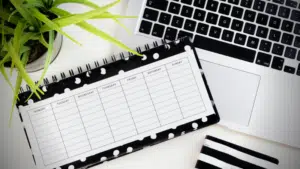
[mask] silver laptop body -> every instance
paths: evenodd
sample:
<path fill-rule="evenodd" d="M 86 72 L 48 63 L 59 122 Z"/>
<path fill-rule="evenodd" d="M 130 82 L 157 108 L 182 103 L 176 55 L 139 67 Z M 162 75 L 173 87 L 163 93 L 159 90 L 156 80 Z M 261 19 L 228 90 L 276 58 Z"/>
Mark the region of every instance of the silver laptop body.
<path fill-rule="evenodd" d="M 300 148 L 300 76 L 297 75 L 297 69 L 300 62 L 286 58 L 284 65 L 290 66 L 296 68 L 296 73 L 292 74 L 283 71 L 279 71 L 271 68 L 271 66 L 267 67 L 253 63 L 248 62 L 213 52 L 197 48 L 197 53 L 203 67 L 207 75 L 207 80 L 219 112 L 221 119 L 220 124 L 233 130 L 291 146 Z M 118 36 L 120 40 L 132 47 L 139 45 L 141 46 L 146 43 L 150 43 L 154 40 L 160 40 L 161 38 L 150 35 L 144 34 L 140 32 L 141 23 L 146 5 L 146 0 L 128 0 L 128 6 L 125 10 L 126 15 L 132 15 L 139 16 L 139 19 L 128 20 L 124 21 L 125 25 L 136 33 L 129 38 L 125 31 L 119 31 Z M 194 36 L 198 33 L 194 31 Z M 202 37 L 209 37 L 207 35 Z"/>

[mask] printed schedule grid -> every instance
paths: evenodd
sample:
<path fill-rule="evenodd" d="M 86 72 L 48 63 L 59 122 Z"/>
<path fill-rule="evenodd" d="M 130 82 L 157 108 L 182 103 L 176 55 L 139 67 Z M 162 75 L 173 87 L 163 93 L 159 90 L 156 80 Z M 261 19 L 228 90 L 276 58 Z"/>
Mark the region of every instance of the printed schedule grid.
<path fill-rule="evenodd" d="M 93 150 L 161 127 L 202 113 L 206 111 L 192 68 L 187 57 L 179 60 L 125 78 L 76 95 L 53 102 L 42 107 L 36 108 L 28 111 L 28 113 L 43 161 L 46 166 Z"/>

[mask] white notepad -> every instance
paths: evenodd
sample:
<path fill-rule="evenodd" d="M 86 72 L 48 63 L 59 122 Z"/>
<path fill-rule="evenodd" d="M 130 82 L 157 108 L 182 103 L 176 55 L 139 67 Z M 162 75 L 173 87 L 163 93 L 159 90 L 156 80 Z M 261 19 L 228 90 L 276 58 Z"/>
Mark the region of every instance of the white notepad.
<path fill-rule="evenodd" d="M 56 168 L 93 155 L 139 140 L 149 136 L 155 140 L 157 133 L 201 119 L 206 122 L 208 116 L 215 114 L 213 107 L 199 68 L 196 57 L 191 48 L 187 47 L 189 50 L 135 69 L 128 71 L 119 70 L 119 74 L 91 84 L 72 90 L 65 89 L 65 93 L 57 94 L 50 98 L 33 103 L 32 99 L 26 106 L 18 106 L 20 111 L 37 167 L 38 168 Z M 102 67 L 99 76 L 105 76 L 108 70 Z M 111 155 L 116 157 L 121 154 L 119 150 L 115 149 Z M 156 53 L 154 55 L 146 57 L 153 57 L 156 59 L 163 57 Z M 76 83 L 83 83 L 81 79 L 76 78 Z"/>

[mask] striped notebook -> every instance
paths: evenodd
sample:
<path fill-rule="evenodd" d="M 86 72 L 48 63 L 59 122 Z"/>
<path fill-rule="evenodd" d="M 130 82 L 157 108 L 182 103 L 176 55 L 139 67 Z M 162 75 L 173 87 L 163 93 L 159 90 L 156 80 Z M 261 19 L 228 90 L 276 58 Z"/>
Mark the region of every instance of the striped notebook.
<path fill-rule="evenodd" d="M 228 142 L 211 136 L 207 136 L 205 140 L 204 145 L 198 158 L 198 160 L 196 165 L 196 169 L 274 169 L 278 168 L 279 160 L 274 158 L 254 151 Z"/>

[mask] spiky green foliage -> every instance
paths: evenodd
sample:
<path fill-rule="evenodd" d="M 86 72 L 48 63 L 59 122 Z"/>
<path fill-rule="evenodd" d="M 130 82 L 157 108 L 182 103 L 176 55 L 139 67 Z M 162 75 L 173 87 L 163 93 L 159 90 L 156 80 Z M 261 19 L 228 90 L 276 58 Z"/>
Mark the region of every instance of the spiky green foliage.
<path fill-rule="evenodd" d="M 18 99 L 18 93 L 23 80 L 25 81 L 31 89 L 32 93 L 30 97 L 34 94 L 39 98 L 44 93 L 38 86 L 41 84 L 44 77 L 50 64 L 53 51 L 53 45 L 55 37 L 55 33 L 60 33 L 79 45 L 80 43 L 63 31 L 63 27 L 71 25 L 76 25 L 83 29 L 128 51 L 138 55 L 139 54 L 111 36 L 86 22 L 86 20 L 93 19 L 111 19 L 113 20 L 122 27 L 125 28 L 119 21 L 118 19 L 127 18 L 134 18 L 131 16 L 123 16 L 110 13 L 108 10 L 120 2 L 120 0 L 112 0 L 112 2 L 103 6 L 99 6 L 87 0 L 0 0 L 0 71 L 6 81 L 12 89 L 14 94 L 11 114 L 12 116 L 13 109 Z M 47 48 L 47 56 L 41 77 L 37 84 L 34 83 L 26 71 L 26 66 L 28 61 L 35 46 L 31 46 L 33 41 L 38 42 Z M 77 3 L 89 7 L 91 10 L 87 12 L 78 14 L 73 14 L 59 8 L 59 5 L 65 4 L 67 3 Z M 10 63 L 11 70 L 16 69 L 18 74 L 15 86 L 14 87 L 10 81 L 9 74 L 3 65 L 8 63 Z M 45 38 L 46 35 L 49 38 Z"/>

